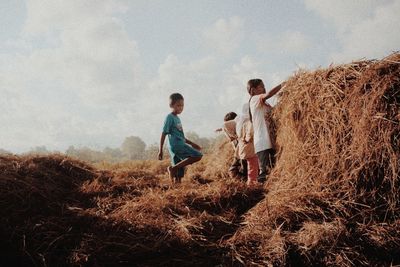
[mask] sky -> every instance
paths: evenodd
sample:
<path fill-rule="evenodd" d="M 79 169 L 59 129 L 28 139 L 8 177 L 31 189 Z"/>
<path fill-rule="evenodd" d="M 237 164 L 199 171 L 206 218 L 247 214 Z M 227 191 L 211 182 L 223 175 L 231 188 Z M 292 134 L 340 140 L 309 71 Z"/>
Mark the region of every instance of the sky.
<path fill-rule="evenodd" d="M 381 58 L 400 49 L 400 0 L 291 0 L 284 1 L 262 0 L 241 1 L 237 0 L 41 0 L 0 0 L 0 126 L 0 148 L 16 153 L 25 152 L 37 146 L 45 146 L 50 150 L 65 151 L 70 145 L 102 149 L 106 147 L 119 147 L 126 136 L 139 136 L 148 144 L 158 143 L 164 118 L 170 111 L 167 98 L 171 93 L 180 92 L 185 96 L 185 109 L 181 115 L 184 132 L 193 131 L 204 137 L 216 137 L 214 130 L 222 124 L 224 115 L 231 111 L 239 112 L 247 100 L 246 83 L 251 78 L 262 78 L 268 90 L 285 80 L 300 68 L 313 69 L 365 58 Z"/>

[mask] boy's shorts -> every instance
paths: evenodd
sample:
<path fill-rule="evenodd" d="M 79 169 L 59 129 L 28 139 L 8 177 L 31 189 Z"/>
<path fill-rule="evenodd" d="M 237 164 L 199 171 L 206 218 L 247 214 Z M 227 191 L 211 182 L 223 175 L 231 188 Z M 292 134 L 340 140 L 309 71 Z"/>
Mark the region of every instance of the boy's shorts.
<path fill-rule="evenodd" d="M 201 152 L 186 144 L 183 145 L 174 147 L 169 150 L 171 157 L 171 163 L 174 165 L 178 164 L 181 161 L 187 158 L 192 157 L 200 157 L 204 155 Z M 177 176 L 178 178 L 182 178 L 184 176 L 185 168 L 181 168 L 177 170 Z"/>

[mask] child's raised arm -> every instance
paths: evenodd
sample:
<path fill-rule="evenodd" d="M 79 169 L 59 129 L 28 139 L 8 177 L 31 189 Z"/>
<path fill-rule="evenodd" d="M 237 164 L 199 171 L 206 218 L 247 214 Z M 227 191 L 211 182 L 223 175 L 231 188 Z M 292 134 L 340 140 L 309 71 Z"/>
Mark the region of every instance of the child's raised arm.
<path fill-rule="evenodd" d="M 260 97 L 260 102 L 261 100 L 264 104 L 265 100 L 266 100 L 273 96 L 280 91 L 283 86 L 284 86 L 285 82 L 282 82 L 282 83 L 278 85 L 269 91 L 268 93 L 264 94 Z"/>
<path fill-rule="evenodd" d="M 163 148 L 166 136 L 166 134 L 164 133 L 162 133 L 160 139 L 160 144 L 158 156 L 158 159 L 161 160 L 163 159 Z"/>

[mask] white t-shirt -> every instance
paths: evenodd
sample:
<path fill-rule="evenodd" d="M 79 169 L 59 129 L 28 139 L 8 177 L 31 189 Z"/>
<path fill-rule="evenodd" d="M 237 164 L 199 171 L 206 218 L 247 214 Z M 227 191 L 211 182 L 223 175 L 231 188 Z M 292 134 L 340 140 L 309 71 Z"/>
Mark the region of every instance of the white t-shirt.
<path fill-rule="evenodd" d="M 265 116 L 267 109 L 265 105 L 260 102 L 260 95 L 256 95 L 251 98 L 250 102 L 250 106 L 252 118 L 253 127 L 254 131 L 254 147 L 256 153 L 264 150 L 273 148 L 269 133 L 268 127 L 265 120 Z"/>

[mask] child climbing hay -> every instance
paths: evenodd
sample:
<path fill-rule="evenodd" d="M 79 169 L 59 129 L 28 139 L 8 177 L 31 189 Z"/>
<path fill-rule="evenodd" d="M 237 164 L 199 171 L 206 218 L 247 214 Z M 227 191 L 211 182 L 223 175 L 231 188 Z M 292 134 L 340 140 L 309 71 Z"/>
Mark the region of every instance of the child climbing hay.
<path fill-rule="evenodd" d="M 171 158 L 172 165 L 167 168 L 171 182 L 180 183 L 184 174 L 184 167 L 202 159 L 201 147 L 187 139 L 185 137 L 180 119 L 178 116 L 183 111 L 184 105 L 184 99 L 182 95 L 178 93 L 175 93 L 170 96 L 169 103 L 172 112 L 168 114 L 165 120 L 160 140 L 160 144 L 158 157 L 161 161 L 163 157 L 163 147 L 166 135 L 168 135 L 169 147 L 169 151 Z"/>

